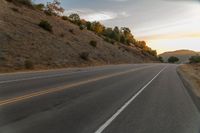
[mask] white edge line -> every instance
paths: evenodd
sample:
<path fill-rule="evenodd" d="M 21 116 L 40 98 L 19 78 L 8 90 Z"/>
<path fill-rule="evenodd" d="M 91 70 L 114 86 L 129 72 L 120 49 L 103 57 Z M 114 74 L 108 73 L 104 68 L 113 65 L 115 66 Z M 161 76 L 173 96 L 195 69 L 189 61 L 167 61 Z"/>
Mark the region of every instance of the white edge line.
<path fill-rule="evenodd" d="M 162 72 L 167 68 L 167 66 L 165 67 L 152 79 L 143 87 L 129 100 L 118 110 L 117 111 L 114 115 L 113 115 L 102 125 L 101 125 L 99 129 L 94 132 L 97 133 L 102 133 L 112 122 L 113 121 L 117 118 L 117 116 L 131 103 L 139 94 L 140 96 L 140 94 L 145 88 L 151 84 L 153 80 L 157 78 L 160 74 Z"/>

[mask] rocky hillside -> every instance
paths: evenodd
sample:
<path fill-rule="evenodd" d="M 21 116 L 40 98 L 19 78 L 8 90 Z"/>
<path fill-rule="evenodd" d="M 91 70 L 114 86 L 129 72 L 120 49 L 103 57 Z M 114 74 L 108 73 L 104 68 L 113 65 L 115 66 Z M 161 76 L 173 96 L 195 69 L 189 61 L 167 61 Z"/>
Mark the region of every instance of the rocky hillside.
<path fill-rule="evenodd" d="M 180 61 L 178 62 L 180 63 L 184 63 L 189 62 L 189 58 L 192 56 L 198 55 L 199 53 L 194 51 L 188 50 L 178 50 L 176 51 L 166 52 L 162 54 L 158 55 L 162 57 L 163 57 L 164 61 L 167 62 L 168 58 L 172 56 L 178 57 Z"/>
<path fill-rule="evenodd" d="M 107 64 L 131 63 L 135 63 L 152 62 L 157 61 L 157 58 L 147 53 L 144 53 L 140 48 L 132 46 L 128 46 L 118 43 L 113 44 L 106 42 L 101 37 L 86 29 L 82 30 L 77 26 L 73 24 L 68 21 L 63 20 L 59 17 L 46 15 L 42 11 L 30 8 L 23 5 L 17 5 L 12 3 L 5 0 L 0 0 L 0 68 L 0 72 L 21 70 L 28 69 L 45 69 L 60 68 L 78 66 L 100 65 Z M 42 20 L 48 21 L 52 26 L 53 32 L 46 31 L 38 25 Z"/>

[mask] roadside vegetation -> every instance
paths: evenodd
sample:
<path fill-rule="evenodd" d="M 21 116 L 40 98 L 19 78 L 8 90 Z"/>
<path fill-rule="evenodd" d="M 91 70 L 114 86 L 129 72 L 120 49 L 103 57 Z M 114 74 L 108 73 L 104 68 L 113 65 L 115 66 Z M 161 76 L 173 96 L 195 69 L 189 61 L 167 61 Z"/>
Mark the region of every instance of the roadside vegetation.
<path fill-rule="evenodd" d="M 176 56 L 172 56 L 168 58 L 168 63 L 175 63 L 179 61 L 179 58 L 175 57 Z"/>
<path fill-rule="evenodd" d="M 50 31 L 48 32 L 53 32 L 51 24 L 47 21 L 43 20 L 39 23 L 39 26 L 45 30 Z"/>
<path fill-rule="evenodd" d="M 198 56 L 193 56 L 189 59 L 190 61 L 190 63 L 200 63 L 200 56 L 196 55 Z"/>
<path fill-rule="evenodd" d="M 25 5 L 29 7 L 31 7 L 36 10 L 40 10 L 44 12 L 47 15 L 51 16 L 53 15 L 61 17 L 61 19 L 66 20 L 64 21 L 69 21 L 74 24 L 80 27 L 80 30 L 82 30 L 86 29 L 91 31 L 103 38 L 106 41 L 112 44 L 115 44 L 115 42 L 121 43 L 127 46 L 134 46 L 139 48 L 144 52 L 142 53 L 147 53 L 153 56 L 157 57 L 157 51 L 155 50 L 153 50 L 149 47 L 147 45 L 145 41 L 139 41 L 134 38 L 134 36 L 131 31 L 128 27 L 122 27 L 120 28 L 116 26 L 113 28 L 104 26 L 104 25 L 97 21 L 91 22 L 85 20 L 80 18 L 80 17 L 77 13 L 73 13 L 68 16 L 62 16 L 65 10 L 59 5 L 61 4 L 60 1 L 56 0 L 55 0 L 52 2 L 47 2 L 46 6 L 43 4 L 35 4 L 30 0 L 7 0 L 7 1 L 19 4 L 19 3 Z M 46 21 L 40 21 L 42 22 L 38 25 L 40 26 L 46 30 L 52 32 L 52 26 Z M 70 32 L 73 33 L 73 31 Z"/>
<path fill-rule="evenodd" d="M 36 4 L 30 0 L 3 0 L 0 6 L 4 11 L 0 16 L 6 25 L 10 25 L 10 27 L 2 27 L 2 35 L 4 39 L 1 40 L 0 63 L 0 72 L 11 71 L 19 71 L 27 69 L 29 70 L 34 69 L 36 70 L 41 69 L 49 69 L 69 67 L 76 67 L 92 65 L 118 64 L 123 63 L 139 63 L 158 62 L 157 52 L 148 47 L 145 41 L 139 41 L 134 38 L 129 28 L 123 27 L 119 28 L 117 26 L 113 28 L 106 27 L 99 22 L 90 22 L 82 19 L 78 14 L 74 13 L 63 16 L 64 9 L 61 7 L 59 2 L 55 0 L 52 2 L 45 4 Z M 14 41 L 19 40 L 21 41 Z"/>

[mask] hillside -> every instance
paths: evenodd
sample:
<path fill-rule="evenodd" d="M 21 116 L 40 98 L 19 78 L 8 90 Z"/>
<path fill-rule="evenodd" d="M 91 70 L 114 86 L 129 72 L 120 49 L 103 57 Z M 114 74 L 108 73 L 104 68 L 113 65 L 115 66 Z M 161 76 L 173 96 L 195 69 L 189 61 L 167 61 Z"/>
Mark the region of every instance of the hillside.
<path fill-rule="evenodd" d="M 101 37 L 90 31 L 86 30 L 82 30 L 77 26 L 68 21 L 63 21 L 60 17 L 52 16 L 45 15 L 43 11 L 32 9 L 22 5 L 17 6 L 11 3 L 4 0 L 0 0 L 0 44 L 0 72 L 22 70 L 29 68 L 33 69 L 45 69 L 60 68 L 78 66 L 100 65 L 107 64 L 135 63 L 152 62 L 157 61 L 157 58 L 143 51 L 139 48 L 134 46 L 127 46 L 120 43 L 116 43 L 112 44 L 104 41 Z M 52 25 L 53 29 L 53 33 L 47 31 L 38 26 L 41 21 L 42 20 L 48 21 Z M 89 43 L 93 41 L 97 42 L 97 46 L 93 46 Z"/>
<path fill-rule="evenodd" d="M 178 50 L 176 51 L 166 52 L 162 54 L 158 55 L 162 57 L 163 57 L 164 61 L 167 62 L 168 58 L 172 56 L 178 57 L 180 59 L 179 63 L 181 63 L 188 62 L 190 57 L 196 55 L 200 53 L 198 52 L 197 52 L 189 50 Z"/>

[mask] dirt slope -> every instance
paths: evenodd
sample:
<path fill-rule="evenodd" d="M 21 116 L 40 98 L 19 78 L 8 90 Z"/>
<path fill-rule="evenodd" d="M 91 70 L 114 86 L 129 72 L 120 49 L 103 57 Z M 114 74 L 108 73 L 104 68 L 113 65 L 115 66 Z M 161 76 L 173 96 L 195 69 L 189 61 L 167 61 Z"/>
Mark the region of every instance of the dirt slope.
<path fill-rule="evenodd" d="M 17 6 L 7 2 L 4 0 L 0 0 L 0 72 L 22 70 L 26 68 L 26 61 L 34 65 L 34 69 L 44 69 L 59 68 L 77 66 L 99 65 L 104 64 L 132 63 L 152 62 L 157 60 L 156 58 L 146 53 L 142 53 L 141 50 L 135 47 L 127 47 L 121 44 L 117 44 L 113 45 L 104 41 L 102 38 L 91 32 L 86 30 L 81 30 L 75 25 L 58 17 L 54 16 L 49 16 L 45 15 L 42 11 L 34 10 L 28 8 L 24 6 Z M 38 25 L 41 20 L 47 20 L 53 27 L 53 33 L 46 31 L 40 27 Z M 89 58 L 86 60 L 79 56 L 84 52 L 89 53 Z M 95 48 L 88 43 L 92 40 L 97 41 L 97 47 Z"/>

